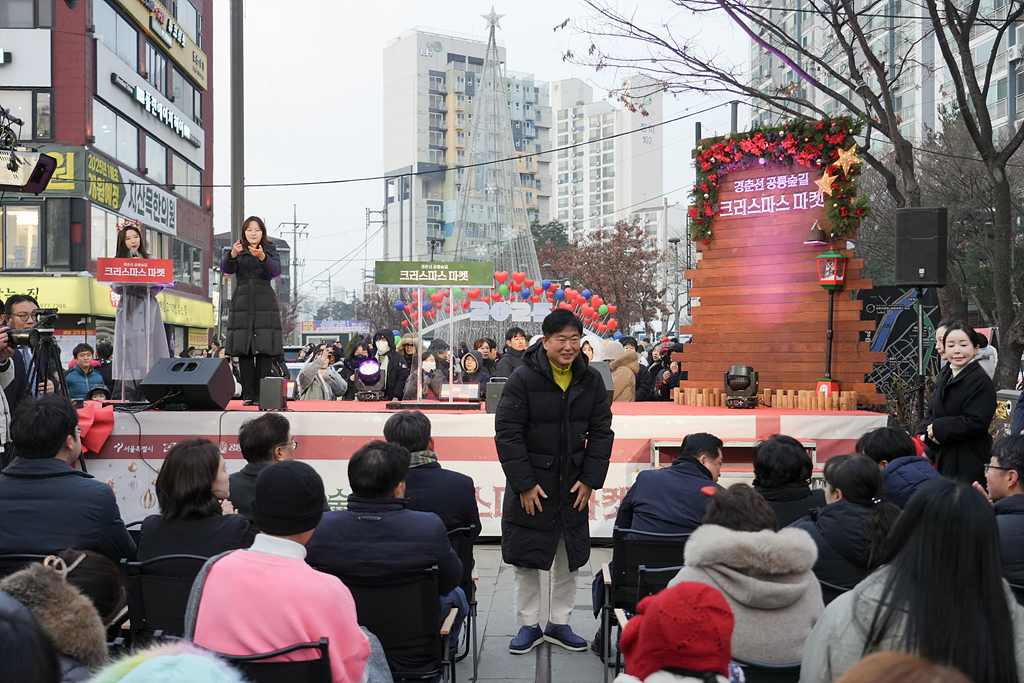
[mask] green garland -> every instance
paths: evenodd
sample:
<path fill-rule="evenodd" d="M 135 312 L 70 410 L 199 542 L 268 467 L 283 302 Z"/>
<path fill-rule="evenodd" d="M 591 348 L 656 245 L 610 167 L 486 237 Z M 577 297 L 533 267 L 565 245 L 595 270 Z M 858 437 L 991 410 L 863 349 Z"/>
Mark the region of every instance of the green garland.
<path fill-rule="evenodd" d="M 848 151 L 855 143 L 854 136 L 861 131 L 862 121 L 849 117 L 818 120 L 794 119 L 779 127 L 754 126 L 749 132 L 699 141 L 696 159 L 696 181 L 691 195 L 692 203 L 689 209 L 689 223 L 691 239 L 709 246 L 713 240 L 712 226 L 722 180 L 730 172 L 759 165 L 784 166 L 801 165 L 815 170 L 823 169 L 834 178 L 832 195 L 824 195 L 831 237 L 849 238 L 855 235 L 861 219 L 871 213 L 867 197 L 857 197 L 857 180 L 861 172 L 861 163 L 850 165 L 847 172 L 837 165 L 840 150 Z"/>

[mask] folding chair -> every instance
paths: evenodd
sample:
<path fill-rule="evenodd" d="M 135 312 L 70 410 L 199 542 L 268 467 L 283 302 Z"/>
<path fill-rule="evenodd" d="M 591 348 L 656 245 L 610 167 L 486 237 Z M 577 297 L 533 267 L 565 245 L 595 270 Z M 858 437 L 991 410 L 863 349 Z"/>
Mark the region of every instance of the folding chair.
<path fill-rule="evenodd" d="M 667 587 L 669 583 L 683 567 L 682 565 L 659 568 L 650 568 L 645 565 L 639 565 L 637 575 L 637 584 L 636 603 L 638 604 L 644 598 L 656 594 Z"/>
<path fill-rule="evenodd" d="M 611 655 L 611 620 L 615 607 L 635 613 L 638 583 L 638 573 L 640 565 L 651 568 L 677 566 L 682 564 L 684 549 L 690 534 L 668 534 L 617 528 L 613 528 L 613 557 L 611 565 L 606 563 L 602 564 L 604 579 L 604 598 L 602 608 L 602 627 L 604 659 L 607 665 Z M 620 671 L 620 656 L 617 652 L 615 668 L 616 674 Z M 607 683 L 608 673 L 606 665 L 603 672 L 604 680 Z"/>
<path fill-rule="evenodd" d="M 438 624 L 440 605 L 438 567 L 434 565 L 408 577 L 385 581 L 341 577 L 353 596 L 356 605 L 359 624 L 378 637 L 387 656 L 395 679 L 431 680 L 440 675 L 443 682 L 455 680 L 454 662 L 449 653 L 449 637 L 458 608 L 453 607 L 439 628 Z M 409 671 L 395 666 L 394 659 L 412 657 L 431 658 L 435 664 L 431 667 Z"/>
<path fill-rule="evenodd" d="M 137 546 L 141 538 L 141 532 L 142 520 L 139 520 L 125 525 L 133 541 Z"/>
<path fill-rule="evenodd" d="M 477 576 L 473 556 L 473 545 L 475 529 L 475 525 L 450 530 L 448 534 L 450 543 L 462 562 L 464 571 L 460 584 L 466 595 L 469 607 L 464 626 L 467 633 L 467 642 L 466 651 L 456 656 L 456 661 L 462 661 L 472 650 L 473 660 L 473 671 L 472 680 L 476 681 L 478 670 L 477 608 L 478 604 L 475 596 Z"/>
<path fill-rule="evenodd" d="M 153 635 L 182 636 L 184 632 L 184 618 L 191 589 L 197 574 L 209 558 L 197 555 L 174 554 L 151 558 L 141 562 L 120 561 L 127 572 L 127 590 L 129 617 L 133 639 L 138 636 Z M 177 567 L 179 576 L 168 576 L 167 567 Z M 179 571 L 183 565 L 191 569 L 185 571 Z"/>
<path fill-rule="evenodd" d="M 271 652 L 249 655 L 234 655 L 218 653 L 232 665 L 239 669 L 251 683 L 332 683 L 331 665 L 328 648 L 330 639 L 323 637 L 317 642 L 297 643 Z M 316 650 L 320 656 L 313 659 L 271 662 L 266 660 L 282 656 L 300 650 Z"/>
<path fill-rule="evenodd" d="M 782 664 L 772 664 L 750 660 L 733 655 L 731 660 L 742 667 L 744 671 L 746 683 L 798 683 L 801 670 L 801 662 Z"/>
<path fill-rule="evenodd" d="M 0 556 L 0 578 L 3 578 L 18 571 L 35 562 L 41 562 L 49 555 L 35 554 L 5 554 Z"/>

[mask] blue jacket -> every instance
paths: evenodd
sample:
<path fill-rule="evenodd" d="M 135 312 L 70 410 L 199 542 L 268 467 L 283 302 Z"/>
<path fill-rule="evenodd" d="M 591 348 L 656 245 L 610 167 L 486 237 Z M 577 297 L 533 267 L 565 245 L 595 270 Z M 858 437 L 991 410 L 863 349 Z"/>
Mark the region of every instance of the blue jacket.
<path fill-rule="evenodd" d="M 1019 586 L 1024 586 L 1024 495 L 1014 495 L 996 501 L 993 507 L 999 531 L 1003 572 L 1004 577 L 1009 583 Z"/>
<path fill-rule="evenodd" d="M 472 478 L 466 475 L 442 468 L 439 463 L 435 462 L 409 468 L 406 475 L 407 509 L 433 513 L 439 516 L 448 531 L 462 527 L 475 526 L 474 538 L 481 534 L 481 525 L 476 497 L 476 488 Z"/>
<path fill-rule="evenodd" d="M 350 495 L 347 509 L 325 513 L 306 547 L 308 564 L 316 569 L 337 576 L 343 581 L 350 579 L 374 579 L 385 580 L 401 577 L 438 564 L 439 574 L 439 595 L 446 595 L 457 587 L 463 575 L 462 563 L 450 544 L 444 524 L 436 514 L 406 509 L 406 500 L 393 498 L 373 499 Z"/>
<path fill-rule="evenodd" d="M 678 458 L 669 468 L 641 471 L 623 500 L 616 519 L 616 527 L 659 533 L 690 533 L 702 524 L 709 498 L 700 491 L 705 487 L 721 488 L 711 477 L 709 472 L 695 460 Z"/>
<path fill-rule="evenodd" d="M 83 372 L 77 364 L 65 374 L 71 399 L 84 399 L 88 393 L 93 387 L 105 385 L 105 381 L 98 369 L 94 368 L 87 374 Z"/>
<path fill-rule="evenodd" d="M 113 490 L 106 484 L 56 458 L 16 459 L 0 475 L 0 554 L 54 554 L 68 548 L 89 549 L 97 551 L 117 562 L 122 558 L 135 559 L 136 547 L 121 518 Z"/>
<path fill-rule="evenodd" d="M 883 471 L 884 483 L 884 495 L 886 500 L 893 503 L 901 508 L 905 507 L 912 494 L 923 484 L 929 480 L 941 476 L 927 458 L 915 455 L 896 458 L 889 462 Z"/>

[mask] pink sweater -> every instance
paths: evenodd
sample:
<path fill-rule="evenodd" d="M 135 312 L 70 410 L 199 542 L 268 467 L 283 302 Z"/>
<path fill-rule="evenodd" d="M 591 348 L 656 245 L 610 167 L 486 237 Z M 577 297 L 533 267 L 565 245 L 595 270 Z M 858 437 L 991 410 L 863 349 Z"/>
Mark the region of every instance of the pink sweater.
<path fill-rule="evenodd" d="M 368 639 L 358 626 L 355 605 L 349 590 L 338 578 L 313 569 L 302 560 L 247 551 L 236 551 L 217 561 L 209 571 L 199 603 L 193 640 L 197 645 L 223 654 L 242 655 L 267 652 L 300 642 L 314 642 L 325 636 L 329 638 L 329 652 L 334 683 L 358 683 L 362 681 L 370 649 Z M 312 659 L 311 651 L 298 651 L 281 658 L 287 660 Z"/>

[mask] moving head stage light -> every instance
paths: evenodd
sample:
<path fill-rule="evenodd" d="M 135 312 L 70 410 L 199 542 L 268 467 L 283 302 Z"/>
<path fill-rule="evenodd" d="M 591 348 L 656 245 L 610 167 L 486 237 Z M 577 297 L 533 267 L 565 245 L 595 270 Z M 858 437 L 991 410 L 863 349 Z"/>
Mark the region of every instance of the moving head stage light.
<path fill-rule="evenodd" d="M 724 373 L 724 377 L 726 397 L 725 401 L 727 408 L 744 409 L 756 408 L 758 401 L 758 373 L 749 366 L 734 365 L 730 367 L 728 371 Z"/>

